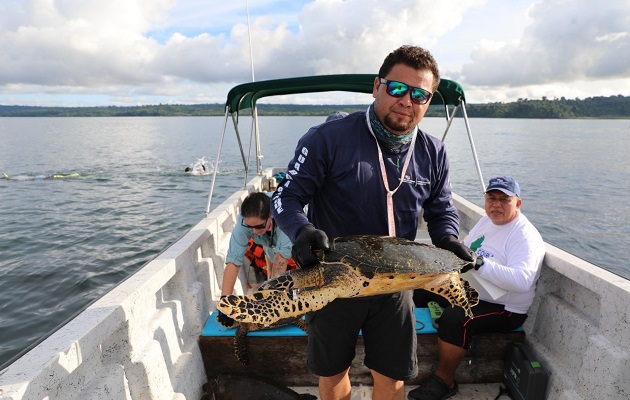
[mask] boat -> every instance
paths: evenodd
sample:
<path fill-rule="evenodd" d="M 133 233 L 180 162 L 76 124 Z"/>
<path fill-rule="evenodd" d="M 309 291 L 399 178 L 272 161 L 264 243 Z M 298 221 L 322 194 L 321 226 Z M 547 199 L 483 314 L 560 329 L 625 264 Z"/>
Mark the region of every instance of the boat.
<path fill-rule="evenodd" d="M 289 94 L 335 91 L 371 93 L 375 74 L 344 74 L 270 80 L 237 85 L 228 93 L 225 109 L 224 135 L 229 119 L 233 121 L 245 169 L 244 184 L 216 207 L 211 207 L 214 185 L 210 189 L 207 209 L 199 222 L 177 241 L 136 272 L 0 371 L 0 399 L 201 399 L 204 395 L 204 386 L 210 379 L 207 371 L 227 360 L 231 352 L 203 353 L 200 343 L 203 329 L 211 321 L 219 297 L 225 258 L 231 231 L 237 222 L 240 205 L 249 192 L 274 189 L 276 174 L 286 171 L 286 166 L 262 167 L 257 101 L 264 97 Z M 545 393 L 547 399 L 628 399 L 630 393 L 630 281 L 548 244 L 534 303 L 520 336 L 548 377 Z M 482 191 L 484 186 L 466 112 L 464 91 L 457 82 L 444 79 L 431 103 L 445 111 L 445 137 L 459 110 L 469 137 Z M 494 398 L 503 381 L 500 374 L 494 381 L 481 383 L 472 378 L 460 385 L 461 399 Z M 484 210 L 454 192 L 453 199 L 459 213 L 461 234 L 467 233 L 483 214 Z M 253 138 L 256 155 L 254 168 L 246 160 L 239 129 L 239 119 L 249 115 L 252 119 Z M 274 378 L 298 392 L 318 393 L 316 387 L 293 379 L 288 371 Z M 248 293 L 256 275 L 246 266 L 240 272 L 235 294 Z M 354 380 L 353 398 L 369 398 L 369 381 Z M 417 241 L 427 241 L 426 225 L 420 223 Z M 485 360 L 470 360 L 468 368 L 481 369 Z M 287 338 L 277 337 L 267 340 L 286 343 Z"/>

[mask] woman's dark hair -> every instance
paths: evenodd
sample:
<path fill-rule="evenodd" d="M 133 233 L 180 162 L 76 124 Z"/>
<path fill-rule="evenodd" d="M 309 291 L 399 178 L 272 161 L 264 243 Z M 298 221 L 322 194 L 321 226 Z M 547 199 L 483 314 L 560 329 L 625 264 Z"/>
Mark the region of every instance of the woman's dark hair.
<path fill-rule="evenodd" d="M 269 217 L 270 213 L 270 199 L 265 193 L 261 192 L 253 192 L 248 195 L 244 200 L 241 206 L 241 215 L 248 218 L 251 217 L 257 217 L 265 220 Z"/>

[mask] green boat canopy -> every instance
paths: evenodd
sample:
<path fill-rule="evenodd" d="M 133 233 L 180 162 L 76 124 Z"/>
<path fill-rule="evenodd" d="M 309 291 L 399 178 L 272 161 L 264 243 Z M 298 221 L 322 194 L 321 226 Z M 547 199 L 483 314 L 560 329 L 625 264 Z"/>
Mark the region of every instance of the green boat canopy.
<path fill-rule="evenodd" d="M 245 183 L 249 182 L 247 178 L 250 167 L 249 159 L 245 154 L 238 125 L 239 115 L 242 110 L 255 110 L 258 100 L 264 97 L 297 94 L 339 91 L 369 94 L 373 92 L 374 81 L 378 74 L 336 74 L 334 75 L 322 75 L 269 80 L 246 83 L 235 86 L 228 92 L 226 104 L 225 122 L 216 160 L 220 160 L 222 148 L 227 126 L 228 116 L 231 115 L 245 171 Z M 441 140 L 444 141 L 457 111 L 461 109 L 466 129 L 470 143 L 482 193 L 486 189 L 479 165 L 466 112 L 465 95 L 463 89 L 459 83 L 446 79 L 441 79 L 438 89 L 433 94 L 430 105 L 442 105 L 446 120 L 446 126 Z M 255 142 L 255 152 L 256 172 L 259 176 L 263 174 L 258 114 L 252 111 L 251 115 L 254 121 L 251 126 L 253 135 L 250 135 L 250 148 Z M 215 167 L 206 212 L 207 216 L 210 212 L 215 180 L 218 168 Z"/>
<path fill-rule="evenodd" d="M 257 101 L 261 98 L 271 96 L 332 91 L 340 91 L 364 93 L 372 93 L 374 80 L 377 75 L 367 74 L 340 74 L 336 75 L 327 75 L 300 77 L 260 81 L 237 85 L 230 90 L 227 97 L 226 107 L 229 113 L 237 113 L 242 110 L 255 107 Z M 442 105 L 457 106 L 465 100 L 464 90 L 457 82 L 445 79 L 441 79 L 439 87 L 432 97 L 431 105 Z"/>

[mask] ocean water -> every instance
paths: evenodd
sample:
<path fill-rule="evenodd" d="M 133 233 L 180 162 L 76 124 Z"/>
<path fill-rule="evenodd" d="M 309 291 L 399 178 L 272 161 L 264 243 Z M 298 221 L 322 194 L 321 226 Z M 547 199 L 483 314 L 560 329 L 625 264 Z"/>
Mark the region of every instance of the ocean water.
<path fill-rule="evenodd" d="M 207 205 L 212 171 L 218 163 L 217 181 L 211 205 L 219 205 L 234 189 L 245 184 L 243 160 L 232 128 L 228 129 L 221 158 L 216 160 L 224 122 L 222 117 L 131 117 L 123 118 L 0 118 L 0 178 L 0 204 L 0 366 L 49 333 L 144 265 L 202 219 Z M 630 280 L 630 267 L 625 261 L 625 242 L 630 232 L 630 202 L 626 199 L 630 183 L 630 120 L 560 120 L 472 119 L 471 125 L 484 181 L 495 175 L 512 175 L 522 187 L 523 210 L 550 243 Z M 324 121 L 319 117 L 261 117 L 263 166 L 287 166 L 299 137 L 310 127 Z M 453 191 L 482 206 L 482 185 L 477 177 L 464 124 L 458 118 L 445 140 L 450 158 Z M 442 118 L 423 119 L 421 127 L 441 139 L 445 124 Z M 248 159 L 251 128 L 246 117 L 240 131 L 245 146 L 244 157 Z M 197 162 L 207 166 L 208 174 L 188 174 L 183 171 Z"/>

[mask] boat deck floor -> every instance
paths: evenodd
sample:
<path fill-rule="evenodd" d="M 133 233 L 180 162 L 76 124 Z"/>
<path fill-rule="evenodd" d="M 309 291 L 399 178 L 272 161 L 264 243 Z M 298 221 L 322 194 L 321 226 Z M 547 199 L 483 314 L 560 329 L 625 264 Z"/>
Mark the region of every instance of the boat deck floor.
<path fill-rule="evenodd" d="M 498 396 L 500 392 L 500 387 L 504 385 L 500 382 L 494 383 L 468 384 L 460 384 L 458 393 L 449 399 L 456 400 L 496 400 L 509 399 L 508 395 Z M 372 400 L 372 390 L 371 386 L 353 386 L 351 400 Z M 319 392 L 317 387 L 311 386 L 301 386 L 299 387 L 289 387 L 293 390 L 301 394 L 311 394 L 319 397 Z M 431 242 L 429 235 L 425 230 L 418 229 L 416 241 L 430 244 Z M 416 385 L 406 385 L 405 390 L 405 400 L 409 392 L 417 387 Z M 255 290 L 260 283 L 254 283 L 254 287 L 250 291 Z"/>
<path fill-rule="evenodd" d="M 465 384 L 459 385 L 459 390 L 457 394 L 449 399 L 456 400 L 496 400 L 498 395 L 501 383 L 488 383 L 484 384 Z M 371 400 L 372 391 L 371 387 L 365 386 L 360 386 L 358 387 L 353 387 L 353 390 L 351 400 Z M 311 394 L 317 396 L 319 396 L 317 387 L 291 387 L 291 389 L 301 394 Z M 406 387 L 406 394 L 407 394 L 418 386 L 410 385 Z M 497 399 L 509 399 L 508 395 L 503 395 Z"/>

